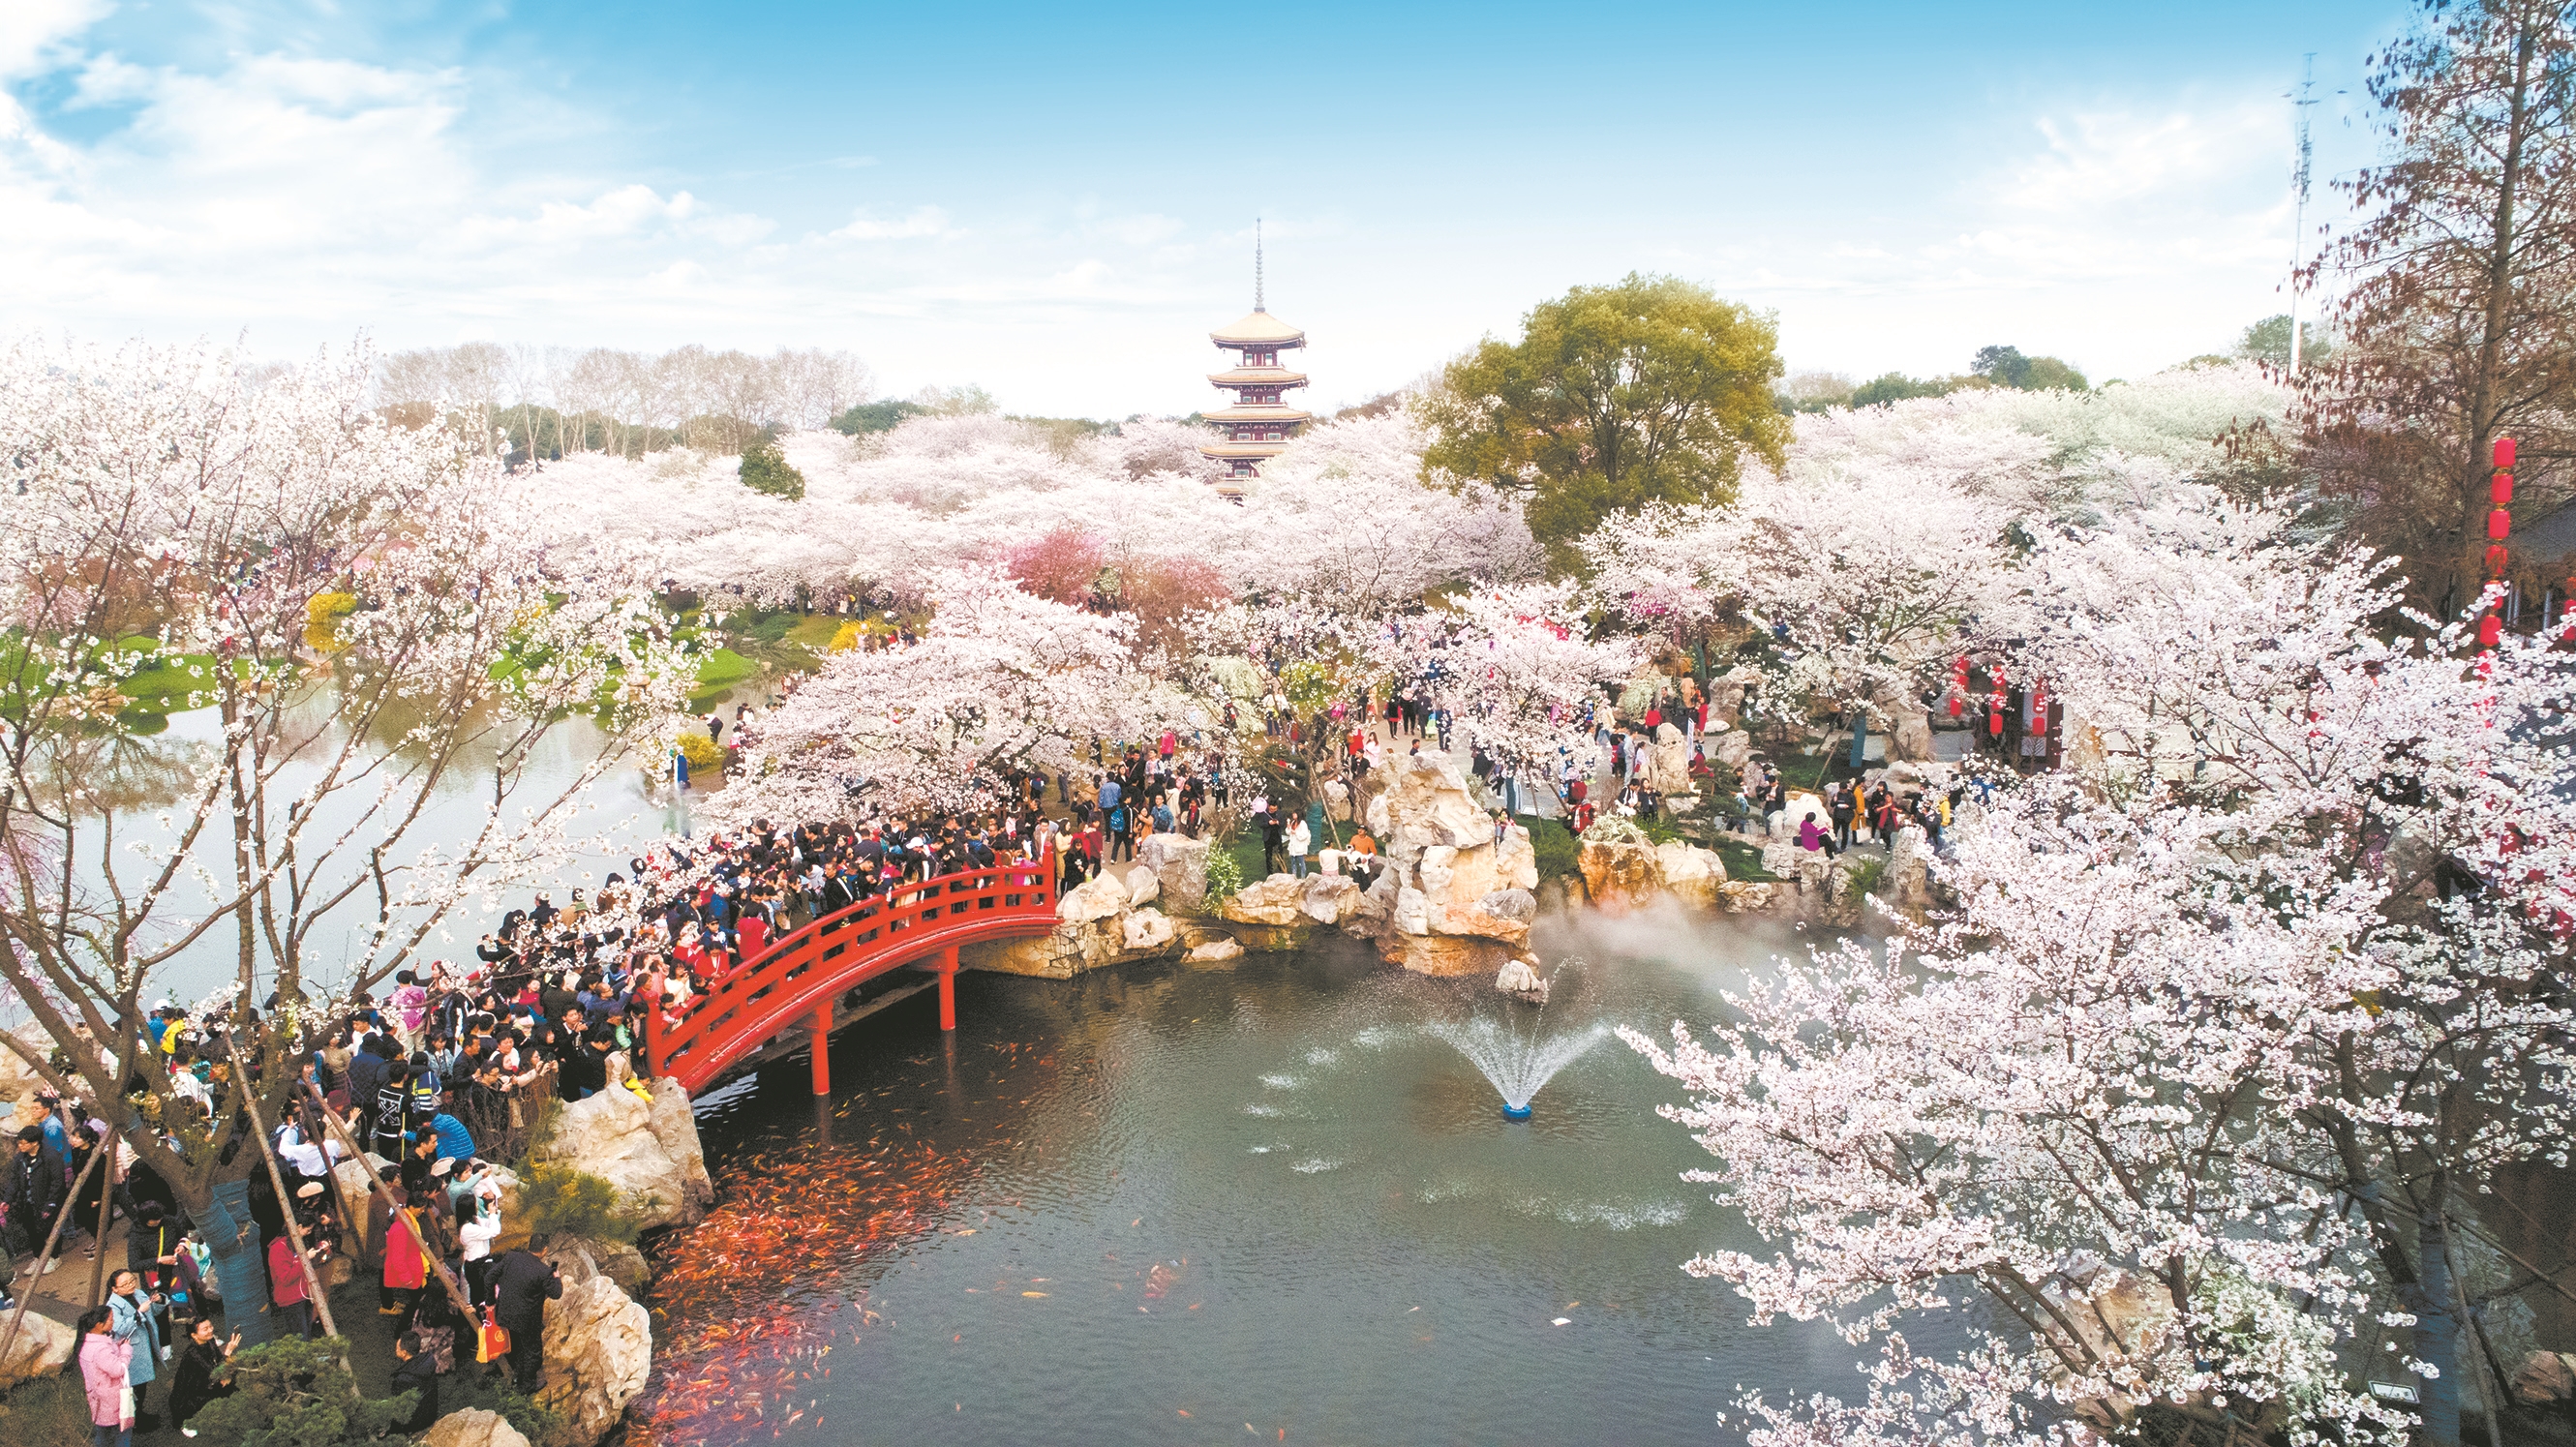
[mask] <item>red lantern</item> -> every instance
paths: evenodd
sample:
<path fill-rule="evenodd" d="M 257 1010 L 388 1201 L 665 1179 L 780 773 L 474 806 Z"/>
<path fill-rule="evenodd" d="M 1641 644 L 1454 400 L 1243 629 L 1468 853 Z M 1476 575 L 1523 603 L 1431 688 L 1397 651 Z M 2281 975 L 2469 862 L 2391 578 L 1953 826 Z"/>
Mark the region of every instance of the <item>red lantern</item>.
<path fill-rule="evenodd" d="M 2487 574 L 2492 578 L 2501 576 L 2508 565 L 2508 550 L 2500 544 L 2493 544 L 2485 551 L 2485 566 Z"/>
<path fill-rule="evenodd" d="M 2501 469 L 2510 469 L 2515 465 L 2516 445 L 2512 437 L 2501 437 L 2495 440 L 2492 453 L 2493 465 Z"/>
<path fill-rule="evenodd" d="M 2514 480 L 2511 473 L 2499 471 L 2491 479 L 2491 502 L 2496 507 L 2504 507 L 2512 503 Z"/>
<path fill-rule="evenodd" d="M 2482 617 L 2479 627 L 2479 642 L 2482 647 L 2491 648 L 2497 646 L 2501 633 L 2501 619 L 2497 614 L 2490 612 Z"/>
<path fill-rule="evenodd" d="M 1999 664 L 1992 672 L 1992 682 L 1989 707 L 1989 728 L 1992 735 L 1999 737 L 2004 733 L 2004 711 L 2007 700 L 2007 680 L 2003 669 Z"/>
<path fill-rule="evenodd" d="M 1954 659 L 1952 696 L 1949 701 L 1949 715 L 1955 719 L 1964 714 L 1964 700 L 1970 684 L 1970 666 L 1968 658 L 1963 654 Z"/>
<path fill-rule="evenodd" d="M 2493 540 L 2501 541 L 2509 535 L 2511 521 L 2510 514 L 2502 509 L 2496 509 L 2491 511 L 2487 521 L 2487 535 Z"/>

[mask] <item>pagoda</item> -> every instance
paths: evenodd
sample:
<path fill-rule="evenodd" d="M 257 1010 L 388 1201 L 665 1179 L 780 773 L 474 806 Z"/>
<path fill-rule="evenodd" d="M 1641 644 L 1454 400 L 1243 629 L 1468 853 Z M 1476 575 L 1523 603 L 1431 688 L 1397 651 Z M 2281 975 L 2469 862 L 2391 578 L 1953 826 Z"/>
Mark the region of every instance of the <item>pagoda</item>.
<path fill-rule="evenodd" d="M 1208 376 L 1214 387 L 1233 392 L 1233 403 L 1204 417 L 1224 438 L 1201 448 L 1203 455 L 1225 466 L 1223 490 L 1233 481 L 1258 477 L 1260 462 L 1277 455 L 1313 415 L 1285 403 L 1284 392 L 1307 385 L 1308 377 L 1280 365 L 1280 354 L 1305 346 L 1304 332 L 1269 315 L 1264 304 L 1260 246 L 1256 241 L 1256 307 L 1242 319 L 1210 335 L 1217 348 L 1238 353 L 1234 366 Z"/>

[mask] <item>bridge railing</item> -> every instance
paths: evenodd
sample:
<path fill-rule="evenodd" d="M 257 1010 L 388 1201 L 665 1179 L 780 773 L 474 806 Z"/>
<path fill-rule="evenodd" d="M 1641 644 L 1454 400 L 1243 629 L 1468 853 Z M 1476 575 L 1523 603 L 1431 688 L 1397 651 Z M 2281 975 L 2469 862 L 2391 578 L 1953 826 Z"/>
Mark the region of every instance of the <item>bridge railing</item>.
<path fill-rule="evenodd" d="M 784 936 L 693 996 L 680 1020 L 665 1023 L 659 1001 L 646 1011 L 644 1048 L 653 1076 L 677 1076 L 694 1091 L 810 1011 L 815 1003 L 913 960 L 977 937 L 1027 932 L 1026 925 L 1040 921 L 1052 928 L 1056 901 L 1057 862 L 1052 852 L 1040 858 L 943 875 L 854 903 Z"/>

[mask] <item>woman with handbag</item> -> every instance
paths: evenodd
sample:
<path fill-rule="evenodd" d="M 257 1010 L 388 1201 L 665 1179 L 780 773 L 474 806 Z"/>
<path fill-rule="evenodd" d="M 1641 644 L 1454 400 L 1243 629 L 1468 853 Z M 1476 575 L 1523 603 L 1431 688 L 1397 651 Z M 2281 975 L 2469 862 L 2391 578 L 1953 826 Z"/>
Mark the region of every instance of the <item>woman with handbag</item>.
<path fill-rule="evenodd" d="M 127 1378 L 134 1346 L 113 1336 L 114 1319 L 108 1307 L 92 1308 L 80 1318 L 79 1366 L 90 1411 L 94 1447 L 130 1447 L 134 1420 L 133 1392 Z"/>

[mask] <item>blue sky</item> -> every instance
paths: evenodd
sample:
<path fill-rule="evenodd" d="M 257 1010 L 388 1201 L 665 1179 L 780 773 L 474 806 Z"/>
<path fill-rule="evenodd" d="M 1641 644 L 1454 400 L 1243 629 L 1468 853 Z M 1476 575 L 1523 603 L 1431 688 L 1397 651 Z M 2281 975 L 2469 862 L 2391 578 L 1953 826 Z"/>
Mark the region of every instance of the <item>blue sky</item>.
<path fill-rule="evenodd" d="M 230 340 L 285 356 L 365 330 L 386 348 L 484 338 L 553 346 L 844 346 L 870 361 L 886 392 L 976 381 L 1014 410 L 1111 416 L 1203 406 L 1215 355 L 1203 335 L 1249 305 L 1252 218 L 1266 218 L 1272 310 L 1309 330 L 1310 405 L 1341 405 L 1402 384 L 1569 285 L 1668 270 L 1778 314 L 1793 369 L 1953 371 L 1990 341 L 2066 356 L 2096 378 L 2139 374 L 2227 344 L 2246 321 L 2278 309 L 2290 250 L 2288 87 L 2315 50 L 2319 181 L 2369 156 L 2359 79 L 2367 52 L 2405 21 L 2402 4 L 1651 6 L 975 6 L 0 0 L 0 331 Z"/>

